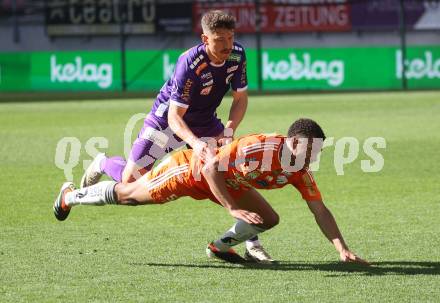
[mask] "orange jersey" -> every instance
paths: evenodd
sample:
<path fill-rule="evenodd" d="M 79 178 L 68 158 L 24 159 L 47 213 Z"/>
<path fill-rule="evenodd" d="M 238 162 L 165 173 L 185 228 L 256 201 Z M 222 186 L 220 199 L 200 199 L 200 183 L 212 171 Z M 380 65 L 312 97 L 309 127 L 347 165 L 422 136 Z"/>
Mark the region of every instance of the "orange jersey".
<path fill-rule="evenodd" d="M 296 172 L 290 172 L 284 169 L 281 164 L 281 150 L 286 140 L 285 136 L 273 134 L 257 134 L 243 137 L 235 140 L 230 144 L 220 148 L 217 157 L 219 161 L 219 170 L 223 171 L 228 191 L 236 200 L 246 191 L 253 187 L 260 189 L 272 189 L 284 187 L 288 184 L 294 185 L 306 201 L 321 201 L 321 195 L 310 171 L 303 169 Z M 200 173 L 200 168 L 194 160 L 192 150 L 183 150 L 175 153 L 163 161 L 147 174 L 147 182 L 146 186 L 156 203 L 163 203 L 174 200 L 180 197 L 187 196 L 197 200 L 208 199 L 218 203 L 211 191 L 207 182 Z"/>
<path fill-rule="evenodd" d="M 235 140 L 230 144 L 221 148 L 217 156 L 220 163 L 219 170 L 223 171 L 228 188 L 237 191 L 248 189 L 252 187 L 260 189 L 272 189 L 284 187 L 288 184 L 295 186 L 305 200 L 310 201 L 320 201 L 322 198 L 312 174 L 308 169 L 303 169 L 296 171 L 283 166 L 281 162 L 282 150 L 287 138 L 284 136 L 276 134 L 257 134 L 243 137 Z"/>

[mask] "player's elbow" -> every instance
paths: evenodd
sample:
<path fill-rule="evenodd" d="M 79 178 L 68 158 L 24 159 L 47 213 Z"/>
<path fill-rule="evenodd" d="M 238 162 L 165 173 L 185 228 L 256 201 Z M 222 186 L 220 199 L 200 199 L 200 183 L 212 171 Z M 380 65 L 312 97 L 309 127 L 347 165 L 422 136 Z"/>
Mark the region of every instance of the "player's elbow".
<path fill-rule="evenodd" d="M 207 163 L 202 167 L 201 172 L 204 177 L 213 177 L 217 173 L 218 161 L 216 160 L 214 160 Z"/>

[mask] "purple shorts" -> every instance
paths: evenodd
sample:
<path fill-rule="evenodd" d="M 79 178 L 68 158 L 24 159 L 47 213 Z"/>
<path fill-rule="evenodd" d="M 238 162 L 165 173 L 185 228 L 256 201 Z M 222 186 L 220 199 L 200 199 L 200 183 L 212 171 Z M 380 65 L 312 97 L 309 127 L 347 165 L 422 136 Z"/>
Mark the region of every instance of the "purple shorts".
<path fill-rule="evenodd" d="M 186 144 L 186 143 L 175 134 L 168 125 L 167 123 L 160 122 L 149 115 L 144 121 L 144 125 L 133 144 L 130 154 L 129 159 L 138 165 L 144 167 L 148 170 L 151 170 L 156 160 L 163 158 L 168 153 L 181 147 Z M 191 131 L 199 138 L 209 138 L 219 136 L 224 130 L 224 126 L 219 119 L 215 118 L 208 126 L 202 127 L 190 127 Z"/>

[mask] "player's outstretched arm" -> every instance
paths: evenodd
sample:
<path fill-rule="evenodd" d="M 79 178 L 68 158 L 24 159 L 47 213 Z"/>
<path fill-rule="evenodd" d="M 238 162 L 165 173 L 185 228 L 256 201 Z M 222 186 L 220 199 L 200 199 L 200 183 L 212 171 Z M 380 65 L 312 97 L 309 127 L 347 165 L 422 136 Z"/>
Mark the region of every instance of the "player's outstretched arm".
<path fill-rule="evenodd" d="M 247 91 L 232 91 L 233 99 L 230 110 L 229 114 L 229 118 L 225 126 L 225 130 L 221 137 L 217 139 L 220 146 L 222 146 L 230 143 L 233 141 L 235 132 L 243 118 L 246 112 L 247 107 L 248 103 L 248 96 Z"/>
<path fill-rule="evenodd" d="M 211 191 L 218 201 L 228 210 L 231 215 L 237 219 L 240 219 L 244 221 L 249 224 L 260 224 L 264 223 L 260 215 L 254 212 L 239 208 L 233 198 L 228 192 L 226 187 L 226 183 L 224 179 L 223 173 L 218 171 L 218 159 L 216 158 L 211 161 L 205 164 L 201 172 L 205 178 L 209 186 Z"/>
<path fill-rule="evenodd" d="M 330 242 L 332 242 L 336 249 L 339 253 L 341 261 L 346 262 L 352 262 L 361 264 L 365 265 L 369 265 L 368 262 L 360 258 L 350 251 L 344 240 L 335 220 L 331 213 L 322 201 L 308 201 L 307 203 L 311 211 L 314 215 L 316 221 L 324 235 L 327 237 Z"/>

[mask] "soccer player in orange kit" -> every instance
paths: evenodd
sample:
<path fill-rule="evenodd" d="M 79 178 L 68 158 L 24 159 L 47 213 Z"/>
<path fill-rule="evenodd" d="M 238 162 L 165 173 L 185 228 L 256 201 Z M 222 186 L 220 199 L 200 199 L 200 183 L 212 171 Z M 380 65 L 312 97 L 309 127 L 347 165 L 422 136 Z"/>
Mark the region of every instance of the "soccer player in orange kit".
<path fill-rule="evenodd" d="M 59 221 L 66 219 L 72 207 L 79 204 L 90 205 L 118 204 L 127 205 L 162 204 L 186 196 L 199 200 L 208 199 L 225 207 L 237 221 L 222 237 L 208 244 L 206 251 L 209 257 L 214 257 L 228 262 L 237 263 L 246 261 L 231 248 L 277 225 L 279 221 L 278 215 L 264 198 L 255 189 L 272 189 L 284 187 L 288 184 L 292 185 L 299 191 L 311 210 L 321 230 L 339 253 L 341 261 L 368 264 L 349 250 L 331 213 L 324 204 L 319 190 L 308 167 L 314 161 L 321 150 L 325 136 L 320 126 L 312 119 L 299 119 L 290 126 L 287 137 L 276 134 L 261 134 L 245 136 L 235 140 L 230 144 L 220 148 L 215 158 L 206 163 L 201 163 L 193 154 L 192 150 L 180 151 L 174 154 L 141 178 L 132 183 L 124 184 L 111 181 L 104 181 L 92 186 L 77 190 L 71 182 L 64 183 L 54 204 L 54 214 Z"/>

